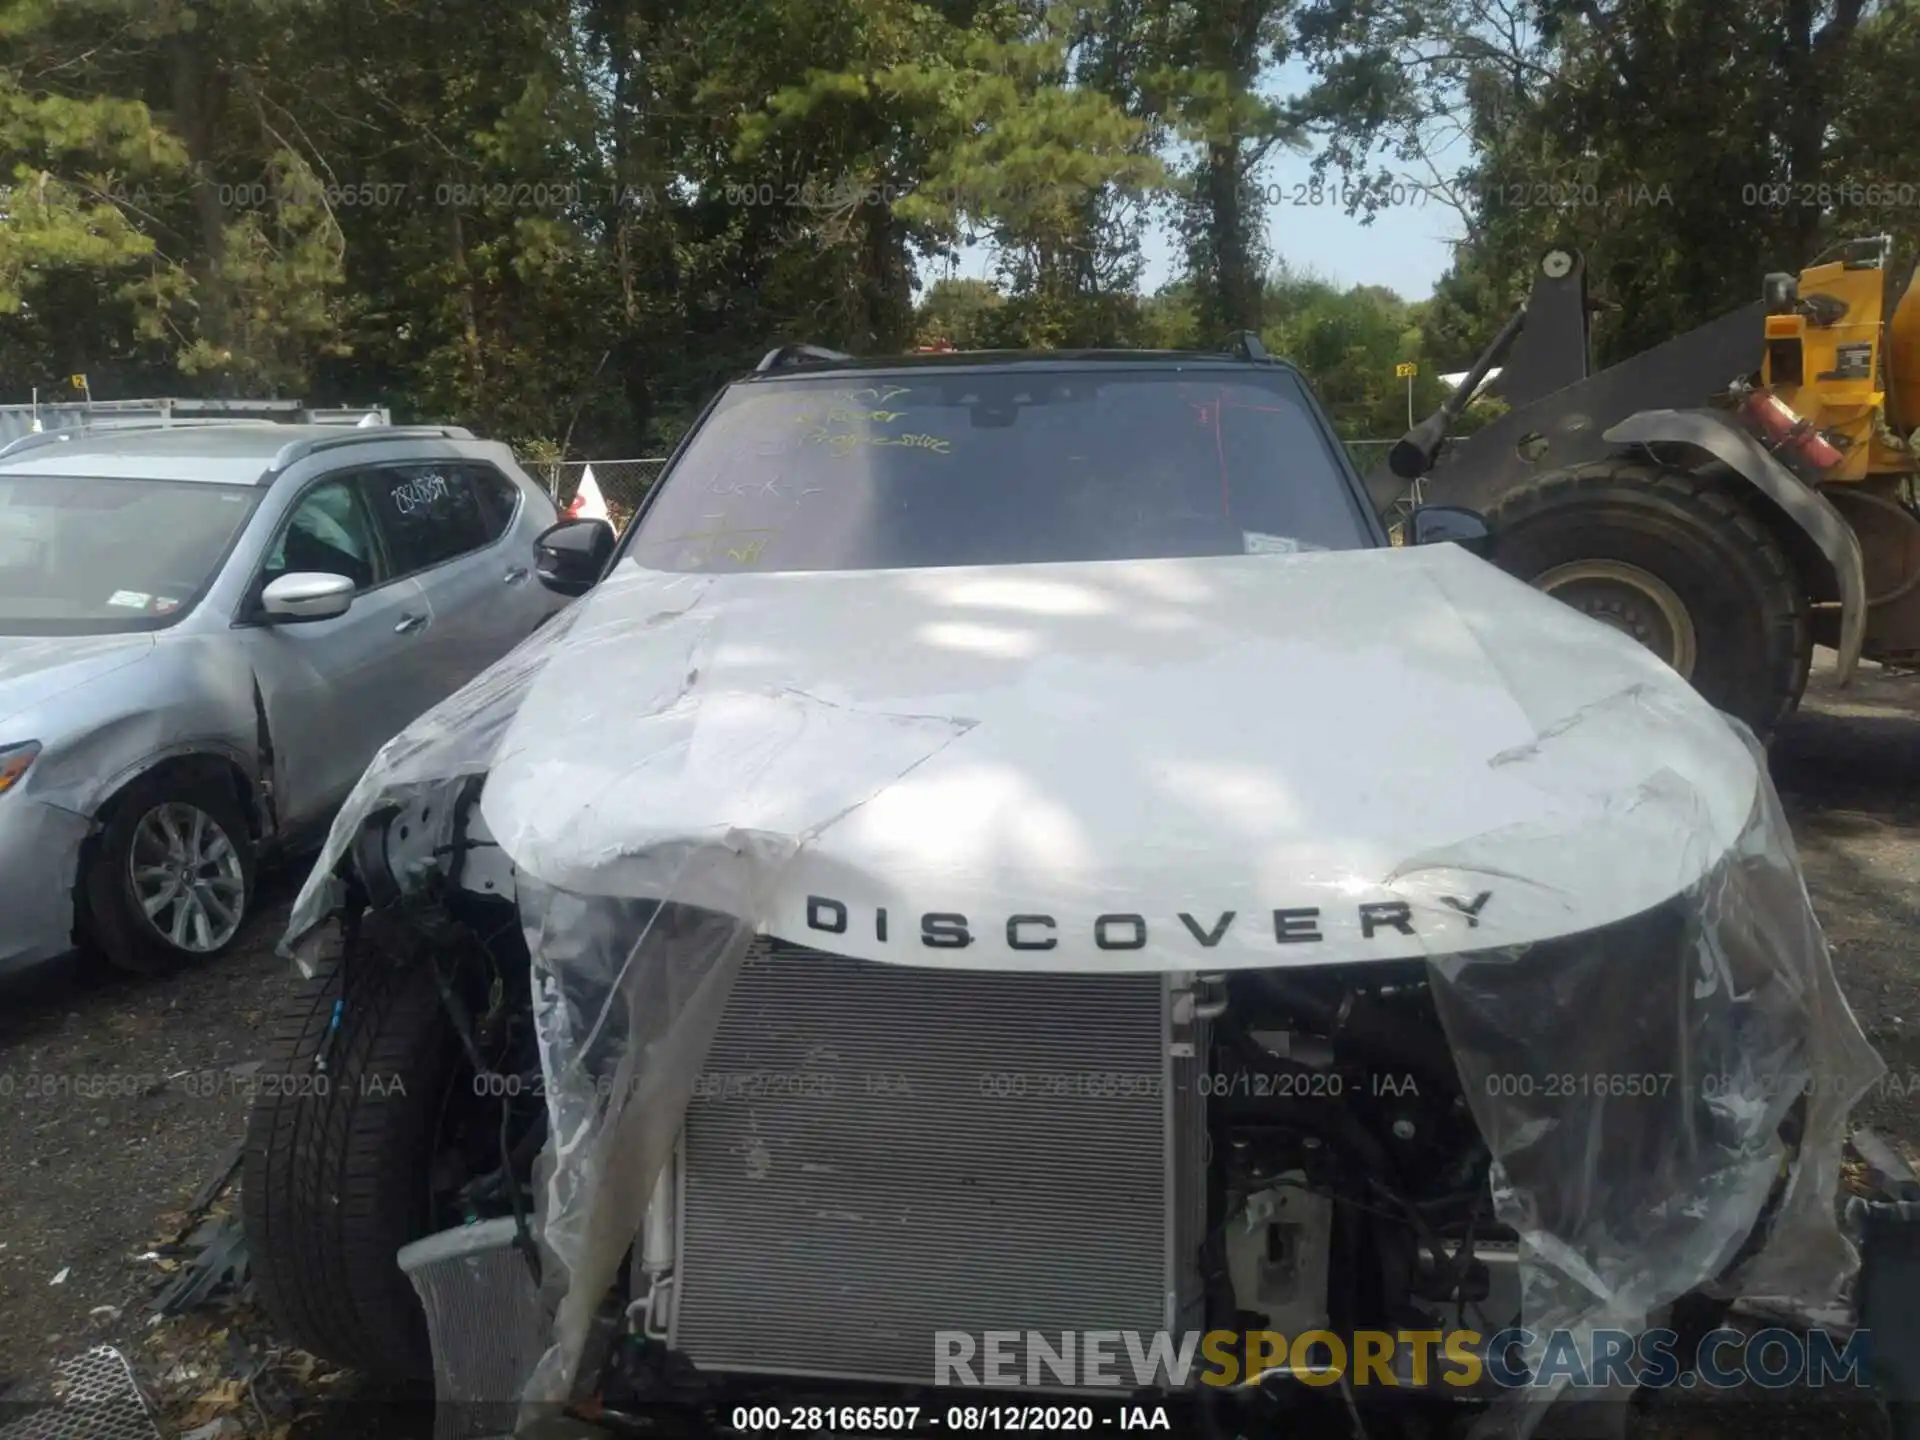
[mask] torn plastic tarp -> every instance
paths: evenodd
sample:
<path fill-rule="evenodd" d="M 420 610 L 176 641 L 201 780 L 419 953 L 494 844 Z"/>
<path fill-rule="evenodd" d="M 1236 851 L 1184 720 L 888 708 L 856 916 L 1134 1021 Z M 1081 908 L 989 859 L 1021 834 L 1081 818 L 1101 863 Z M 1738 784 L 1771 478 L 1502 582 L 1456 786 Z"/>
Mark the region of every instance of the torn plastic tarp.
<path fill-rule="evenodd" d="M 1643 1331 L 1686 1292 L 1837 1299 L 1857 1260 L 1835 1221 L 1847 1112 L 1884 1070 L 1838 987 L 1760 747 L 1747 738 L 1763 778 L 1741 840 L 1673 900 L 1624 924 L 1540 946 L 1430 958 L 1429 977 L 1471 1110 L 1491 1153 L 1495 1216 L 1518 1234 L 1523 1326 L 1533 1338 L 1514 1359 L 1538 1374 L 1552 1332 L 1570 1332 L 1588 1356 L 1594 1330 Z M 1599 826 L 1658 822 L 1705 834 L 1695 794 L 1670 774 L 1651 781 L 1631 805 L 1591 819 Z M 1481 1419 L 1476 1436 L 1530 1434 L 1567 1377 L 1508 1393 Z M 1552 836 L 1484 836 L 1459 860 L 1500 871 Z M 1643 697 L 1633 705 L 1647 723 L 1685 723 Z"/>
<path fill-rule="evenodd" d="M 335 817 L 322 851 L 295 901 L 280 951 L 296 960 L 304 974 L 313 974 L 324 938 L 321 927 L 339 912 L 347 896 L 341 865 L 369 817 L 385 806 L 403 806 L 424 794 L 454 796 L 462 779 L 486 775 L 531 683 L 580 618 L 581 606 L 569 606 L 466 686 L 420 716 L 377 752 Z M 435 807 L 439 841 L 420 853 L 442 851 L 456 821 L 454 804 Z M 421 876 L 401 876 L 402 888 L 411 888 Z"/>
<path fill-rule="evenodd" d="M 557 762 L 555 748 L 506 748 L 493 774 L 504 792 L 539 798 L 506 823 L 481 804 L 495 836 L 522 869 L 516 894 L 534 972 L 534 1011 L 549 1099 L 551 1177 L 546 1188 L 542 1247 L 560 1262 L 554 1344 L 529 1385 L 528 1400 L 549 1403 L 566 1398 L 595 1308 L 623 1265 L 657 1176 L 671 1154 L 704 1058 L 773 886 L 802 847 L 828 826 L 971 728 L 969 718 L 870 713 L 843 708 L 799 692 L 729 696 L 701 702 L 688 693 L 712 636 L 698 627 L 627 637 L 630 644 L 686 647 L 680 688 L 657 686 L 646 667 L 611 667 L 596 702 L 630 718 L 625 747 Z M 627 815 L 621 839 L 581 862 L 577 846 L 560 856 L 545 841 L 580 819 L 574 785 L 584 778 L 609 812 Z M 731 822 L 702 828 L 684 816 L 676 790 L 703 795 L 718 784 L 733 796 Z"/>
<path fill-rule="evenodd" d="M 436 791 L 442 840 L 417 852 L 440 850 L 454 823 L 453 789 L 462 777 L 487 773 L 500 788 L 551 802 L 491 831 L 519 868 L 516 898 L 534 967 L 534 1008 L 550 1117 L 541 1221 L 547 1297 L 556 1309 L 555 1342 L 527 1388 L 530 1403 L 566 1398 L 594 1310 L 615 1278 L 641 1221 L 653 1181 L 673 1147 L 699 1067 L 765 905 L 768 883 L 810 837 L 972 727 L 969 718 L 866 712 L 830 704 L 798 691 L 695 698 L 700 665 L 715 636 L 693 611 L 709 581 L 687 576 L 662 583 L 630 569 L 602 585 L 603 620 L 582 623 L 576 605 L 383 749 L 348 800 L 292 912 L 286 943 L 310 972 L 321 924 L 345 899 L 337 867 L 368 816 Z M 567 731 L 514 729 L 526 693 L 564 639 L 576 674 L 596 675 L 593 702 Z M 583 793 L 626 817 L 623 840 L 572 863 L 552 853 L 549 829 L 578 828 Z M 672 788 L 692 771 L 699 796 L 717 786 L 733 797 L 731 822 L 692 825 L 676 812 Z M 643 592 L 646 613 L 632 624 L 622 590 Z M 614 744 L 600 720 L 609 714 L 626 718 Z"/>
<path fill-rule="evenodd" d="M 1496 1210 L 1521 1234 L 1524 1319 L 1536 1331 L 1636 1325 L 1738 1260 L 1742 1290 L 1830 1296 L 1853 1262 L 1831 1216 L 1846 1111 L 1879 1069 L 1837 987 L 1760 754 L 1646 652 L 1448 546 L 1424 550 L 847 575 L 667 575 L 624 565 L 587 599 L 382 751 L 343 814 L 294 914 L 294 940 L 340 901 L 331 873 L 362 819 L 381 806 L 487 773 L 481 816 L 517 867 L 552 1123 L 541 1216 L 559 1321 L 528 1398 L 564 1397 L 592 1314 L 638 1229 L 746 947 L 758 932 L 806 941 L 811 893 L 912 917 L 932 908 L 1018 914 L 1043 901 L 1066 937 L 1081 917 L 1138 909 L 1159 875 L 1175 892 L 1157 900 L 1257 915 L 1262 902 L 1322 905 L 1327 943 L 1287 955 L 1244 925 L 1203 956 L 1208 969 L 1425 955 L 1473 1112 L 1494 1153 Z M 832 947 L 887 962 L 983 967 L 1192 969 L 1198 956 L 1158 914 L 1151 943 L 1113 952 L 1067 941 L 1041 955 L 919 948 L 910 927 L 837 935 Z M 1404 902 L 1419 924 L 1403 930 L 1335 926 L 1353 903 Z M 1497 902 L 1469 913 L 1460 902 L 1492 887 Z M 1742 1254 L 1763 1214 L 1764 1244 Z"/>

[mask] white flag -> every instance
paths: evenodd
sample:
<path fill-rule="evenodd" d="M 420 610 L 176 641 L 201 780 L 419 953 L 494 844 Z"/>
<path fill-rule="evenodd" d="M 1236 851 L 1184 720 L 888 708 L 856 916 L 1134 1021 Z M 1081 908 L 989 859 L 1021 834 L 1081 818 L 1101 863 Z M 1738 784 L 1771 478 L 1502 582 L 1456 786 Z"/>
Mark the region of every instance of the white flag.
<path fill-rule="evenodd" d="M 589 464 L 584 468 L 577 492 L 566 513 L 569 519 L 597 519 L 612 524 L 612 517 Z"/>

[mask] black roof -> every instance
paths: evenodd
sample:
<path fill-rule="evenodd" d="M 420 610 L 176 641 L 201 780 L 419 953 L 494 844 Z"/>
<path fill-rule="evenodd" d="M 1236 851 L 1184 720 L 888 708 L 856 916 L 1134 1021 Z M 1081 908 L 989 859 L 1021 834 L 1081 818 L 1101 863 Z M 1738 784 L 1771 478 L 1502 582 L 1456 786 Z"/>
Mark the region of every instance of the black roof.
<path fill-rule="evenodd" d="M 748 381 L 759 382 L 789 376 L 900 371 L 985 368 L 1042 371 L 1128 365 L 1201 369 L 1243 369 L 1252 368 L 1296 370 L 1290 363 L 1271 356 L 1255 359 L 1233 353 L 1162 349 L 1084 349 L 1043 351 L 1010 350 L 928 351 L 884 356 L 823 358 L 797 356 L 747 377 Z"/>

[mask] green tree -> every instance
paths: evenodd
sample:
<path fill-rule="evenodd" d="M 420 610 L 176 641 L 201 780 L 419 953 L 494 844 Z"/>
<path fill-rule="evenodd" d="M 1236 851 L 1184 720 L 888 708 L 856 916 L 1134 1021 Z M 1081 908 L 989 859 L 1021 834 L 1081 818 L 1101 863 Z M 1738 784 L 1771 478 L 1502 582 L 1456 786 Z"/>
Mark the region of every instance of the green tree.
<path fill-rule="evenodd" d="M 1381 286 L 1356 286 L 1344 290 L 1315 275 L 1298 272 L 1282 264 L 1267 279 L 1264 309 L 1269 319 L 1261 335 L 1269 351 L 1294 363 L 1306 373 L 1342 436 L 1351 440 L 1396 435 L 1407 426 L 1407 382 L 1396 377 L 1396 366 L 1406 361 L 1421 365 L 1414 392 L 1415 413 L 1425 414 L 1437 405 L 1443 394 L 1436 365 L 1424 362 L 1422 337 L 1413 311 L 1399 295 Z"/>
<path fill-rule="evenodd" d="M 1204 349 L 1198 316 L 1195 282 L 1190 278 L 1183 277 L 1161 287 L 1143 302 L 1141 344 L 1151 348 L 1176 349 Z"/>
<path fill-rule="evenodd" d="M 1276 145 L 1298 143 L 1299 131 L 1285 106 L 1259 89 L 1262 77 L 1287 58 L 1289 0 L 1229 0 L 1226 4 L 1174 2 L 1164 7 L 1161 29 L 1161 62 L 1150 81 L 1175 137 L 1193 147 L 1195 157 L 1182 168 L 1175 224 L 1184 246 L 1202 333 L 1223 338 L 1230 333 L 1261 328 L 1268 261 L 1263 206 L 1251 180 Z"/>
<path fill-rule="evenodd" d="M 95 86 L 101 70 L 130 61 L 128 41 L 106 57 L 94 54 L 99 31 L 131 20 L 125 12 L 80 16 L 56 4 L 11 0 L 0 7 L 0 307 L 11 373 L 44 382 L 83 370 L 112 385 L 115 375 L 141 373 L 166 361 L 164 352 L 138 344 L 140 304 L 167 291 L 154 277 L 172 275 L 177 261 L 160 249 L 155 209 L 167 184 L 176 183 L 187 163 L 183 146 L 138 96 Z"/>
<path fill-rule="evenodd" d="M 1313 0 L 1302 13 L 1300 34 L 1318 77 L 1304 110 L 1329 143 L 1322 159 L 1350 182 L 1358 214 L 1412 195 L 1453 204 L 1468 238 L 1440 321 L 1460 339 L 1491 334 L 1547 244 L 1578 245 L 1587 251 L 1590 279 L 1608 306 L 1595 334 L 1603 362 L 1634 353 L 1752 298 L 1766 270 L 1801 268 L 1823 245 L 1861 223 L 1845 204 L 1851 182 L 1913 147 L 1910 129 L 1893 121 L 1907 85 L 1894 32 L 1913 16 L 1912 0 L 1775 0 L 1733 9 L 1705 0 Z"/>
<path fill-rule="evenodd" d="M 1124 79 L 1098 49 L 1078 46 L 1084 18 L 1065 6 L 1050 5 L 1031 15 L 1015 15 L 1002 36 L 971 32 L 956 52 L 935 63 L 923 61 L 896 66 L 881 79 L 886 89 L 935 107 L 924 184 L 895 208 L 951 245 L 962 238 L 987 238 L 997 247 L 1008 297 L 1001 330 L 1008 343 L 1040 347 L 1125 343 L 1138 328 L 1138 251 L 1123 231 L 1124 217 L 1165 183 L 1165 168 L 1150 151 L 1150 126 L 1127 110 Z"/>
<path fill-rule="evenodd" d="M 0 310 L 23 311 L 35 291 L 61 302 L 65 341 L 48 337 L 72 367 L 105 379 L 112 375 L 259 393 L 303 386 L 316 359 L 340 342 L 344 239 L 305 155 L 280 134 L 260 77 L 275 65 L 287 17 L 281 0 L 185 0 L 155 7 L 110 0 L 59 6 L 11 0 L 0 11 L 0 147 L 9 176 L 9 223 L 0 234 Z M 74 303 L 87 288 L 97 293 L 92 303 Z"/>
<path fill-rule="evenodd" d="M 955 277 L 936 280 L 928 289 L 916 310 L 915 342 L 922 345 L 944 343 L 961 350 L 991 348 L 1001 343 L 1001 318 L 1006 306 L 1006 296 L 993 282 L 973 278 Z"/>

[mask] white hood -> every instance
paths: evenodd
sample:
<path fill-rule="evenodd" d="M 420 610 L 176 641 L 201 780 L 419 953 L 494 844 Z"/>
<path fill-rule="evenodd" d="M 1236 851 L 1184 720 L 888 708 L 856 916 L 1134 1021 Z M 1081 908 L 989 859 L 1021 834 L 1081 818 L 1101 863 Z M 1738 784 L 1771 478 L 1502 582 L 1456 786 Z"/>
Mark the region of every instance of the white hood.
<path fill-rule="evenodd" d="M 1452 546 L 1291 555 L 876 572 L 671 575 L 624 565 L 601 586 L 533 682 L 495 759 L 482 804 L 486 825 L 516 863 L 544 882 L 583 893 L 692 895 L 645 862 L 723 837 L 734 847 L 788 841 L 764 898 L 764 929 L 787 939 L 873 960 L 983 968 L 1204 970 L 1381 959 L 1508 945 L 1586 929 L 1645 910 L 1697 881 L 1736 842 L 1756 803 L 1760 767 L 1743 738 L 1650 653 Z"/>

